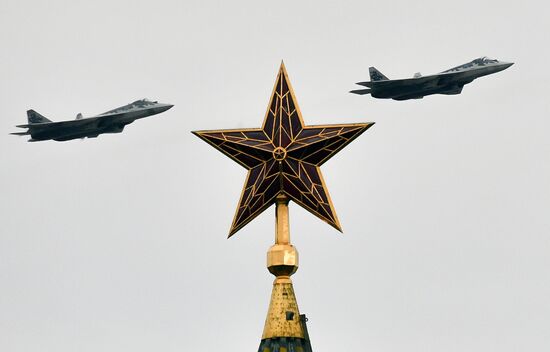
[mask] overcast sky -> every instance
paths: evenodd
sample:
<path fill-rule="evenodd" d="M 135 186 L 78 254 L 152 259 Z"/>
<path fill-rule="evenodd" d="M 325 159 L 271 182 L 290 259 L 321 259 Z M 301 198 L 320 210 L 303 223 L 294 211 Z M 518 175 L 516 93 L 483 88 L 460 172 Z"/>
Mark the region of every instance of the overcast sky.
<path fill-rule="evenodd" d="M 549 6 L 542 1 L 189 1 L 1 1 L 0 10 L 0 350 L 13 352 L 184 351 L 256 351 L 260 342 L 273 279 L 265 267 L 265 254 L 274 238 L 274 207 L 269 209 L 230 239 L 226 239 L 247 171 L 191 134 L 191 130 L 261 126 L 281 59 L 285 63 L 306 124 L 345 123 L 373 121 L 377 123 L 321 168 L 345 234 L 341 234 L 295 204 L 290 206 L 292 240 L 300 253 L 300 270 L 292 277 L 301 312 L 309 315 L 309 331 L 315 351 L 439 352 L 550 351 L 550 139 Z M 411 77 L 415 72 L 436 73 L 485 55 L 516 64 L 509 69 L 467 85 L 460 96 L 434 96 L 402 102 L 348 94 L 355 82 L 368 80 L 368 66 L 375 66 L 389 78 Z M 176 105 L 169 111 L 131 124 L 124 132 L 81 141 L 26 143 L 27 137 L 11 136 L 16 124 L 26 123 L 26 110 L 31 108 L 55 121 L 100 113 L 143 97 Z"/>

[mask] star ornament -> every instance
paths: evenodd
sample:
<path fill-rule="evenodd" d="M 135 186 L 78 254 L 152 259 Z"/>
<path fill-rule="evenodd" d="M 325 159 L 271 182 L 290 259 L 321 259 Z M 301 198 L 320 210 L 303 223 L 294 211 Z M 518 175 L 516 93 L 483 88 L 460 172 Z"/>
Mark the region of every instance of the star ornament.
<path fill-rule="evenodd" d="M 247 169 L 248 173 L 230 231 L 229 238 L 274 203 L 278 194 L 283 193 L 290 199 L 303 207 L 341 232 L 341 227 L 321 173 L 320 166 L 375 123 L 365 123 L 305 126 L 285 68 L 282 62 L 262 127 L 258 129 L 242 129 L 194 131 L 193 133 Z"/>

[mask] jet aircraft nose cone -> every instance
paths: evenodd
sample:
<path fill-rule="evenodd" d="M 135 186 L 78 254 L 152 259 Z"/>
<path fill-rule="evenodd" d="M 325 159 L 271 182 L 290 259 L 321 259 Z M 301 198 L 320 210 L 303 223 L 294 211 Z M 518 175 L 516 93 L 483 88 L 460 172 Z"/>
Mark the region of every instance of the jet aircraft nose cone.
<path fill-rule="evenodd" d="M 508 68 L 514 64 L 513 62 L 499 62 L 495 64 L 487 67 L 488 73 L 489 74 L 499 72 L 504 70 Z"/>
<path fill-rule="evenodd" d="M 506 69 L 514 64 L 513 62 L 503 62 L 499 63 L 501 64 L 503 70 Z"/>
<path fill-rule="evenodd" d="M 157 108 L 156 106 L 155 109 L 155 110 L 159 112 L 159 113 L 162 112 L 166 111 L 172 108 L 175 105 L 169 104 L 158 104 Z"/>

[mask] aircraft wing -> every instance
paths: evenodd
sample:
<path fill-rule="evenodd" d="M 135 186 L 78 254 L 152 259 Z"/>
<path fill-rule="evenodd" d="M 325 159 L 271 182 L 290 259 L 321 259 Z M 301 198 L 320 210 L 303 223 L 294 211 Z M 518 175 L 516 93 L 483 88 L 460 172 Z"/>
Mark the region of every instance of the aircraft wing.
<path fill-rule="evenodd" d="M 432 75 L 428 76 L 424 76 L 416 78 L 401 79 L 391 80 L 369 81 L 365 82 L 359 82 L 355 84 L 372 88 L 376 87 L 377 88 L 382 88 L 405 87 L 418 85 L 422 85 L 428 83 L 438 83 L 439 79 L 438 75 Z"/>
<path fill-rule="evenodd" d="M 457 81 L 461 82 L 462 85 L 465 84 L 472 82 L 475 78 L 471 78 L 465 77 L 470 73 L 466 71 L 460 71 L 456 72 L 446 72 L 434 75 L 438 77 L 438 84 L 441 85 L 445 85 L 450 84 Z"/>
<path fill-rule="evenodd" d="M 40 131 L 52 129 L 71 128 L 77 128 L 87 126 L 91 123 L 94 123 L 95 118 L 86 118 L 84 119 L 65 121 L 51 122 L 37 123 L 18 125 L 16 127 L 33 129 L 34 130 L 40 130 Z"/>

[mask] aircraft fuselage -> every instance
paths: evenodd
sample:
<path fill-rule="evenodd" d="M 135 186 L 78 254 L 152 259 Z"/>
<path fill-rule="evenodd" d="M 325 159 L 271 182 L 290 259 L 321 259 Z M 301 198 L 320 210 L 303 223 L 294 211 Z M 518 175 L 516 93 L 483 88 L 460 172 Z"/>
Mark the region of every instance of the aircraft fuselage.
<path fill-rule="evenodd" d="M 501 62 L 485 58 L 481 58 L 442 72 L 437 74 L 426 76 L 415 75 L 414 78 L 391 80 L 386 77 L 373 67 L 370 68 L 371 77 L 371 81 L 356 83 L 370 88 L 350 91 L 356 94 L 370 94 L 375 98 L 400 100 L 419 99 L 425 96 L 435 94 L 442 94 L 449 95 L 460 94 L 464 85 L 470 83 L 477 78 L 498 72 L 510 67 L 513 63 Z"/>
<path fill-rule="evenodd" d="M 30 141 L 39 141 L 46 140 L 65 141 L 80 138 L 94 138 L 103 133 L 118 133 L 122 132 L 125 126 L 136 120 L 164 112 L 174 106 L 169 104 L 162 104 L 145 100 L 139 100 L 132 103 L 96 116 L 86 118 L 82 118 L 80 113 L 76 120 L 54 122 L 50 121 L 33 110 L 27 111 L 29 123 L 26 125 L 20 125 L 16 127 L 28 128 L 28 132 L 18 133 L 13 133 L 19 135 L 31 135 Z"/>

